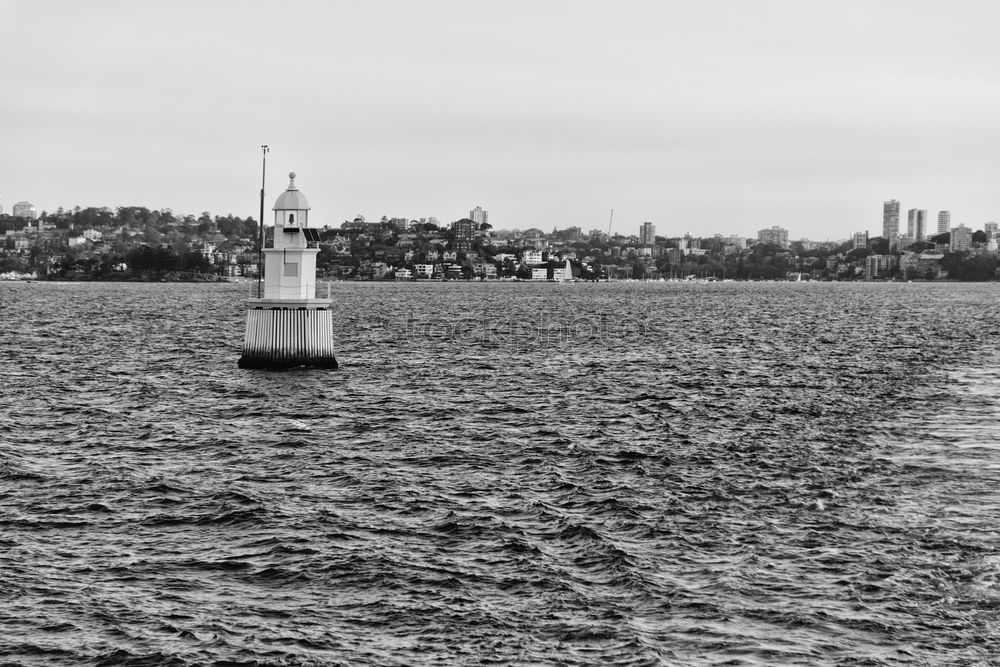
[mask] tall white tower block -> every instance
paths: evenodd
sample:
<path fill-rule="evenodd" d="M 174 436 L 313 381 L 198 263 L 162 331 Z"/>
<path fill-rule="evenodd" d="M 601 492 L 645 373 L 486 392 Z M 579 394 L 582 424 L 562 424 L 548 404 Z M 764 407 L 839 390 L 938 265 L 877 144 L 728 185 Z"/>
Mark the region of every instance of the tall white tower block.
<path fill-rule="evenodd" d="M 316 257 L 318 253 L 318 231 L 308 226 L 309 205 L 305 197 L 295 186 L 295 173 L 291 172 L 288 188 L 278 198 L 273 208 L 275 216 L 273 243 L 263 249 L 264 267 L 262 295 L 249 299 L 243 353 L 237 365 L 242 368 L 281 369 L 303 366 L 334 368 L 338 365 L 333 352 L 332 300 L 316 298 Z"/>

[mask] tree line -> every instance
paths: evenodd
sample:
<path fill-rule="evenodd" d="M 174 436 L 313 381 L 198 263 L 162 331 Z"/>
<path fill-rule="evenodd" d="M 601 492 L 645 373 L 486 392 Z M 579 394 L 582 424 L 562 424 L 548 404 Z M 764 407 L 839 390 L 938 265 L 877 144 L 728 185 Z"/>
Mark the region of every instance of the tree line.
<path fill-rule="evenodd" d="M 60 208 L 53 212 L 41 212 L 38 221 L 55 225 L 56 229 L 70 229 L 81 230 L 90 228 L 123 227 L 131 229 L 149 229 L 163 233 L 174 227 L 192 233 L 204 234 L 217 231 L 227 237 L 256 238 L 259 223 L 252 217 L 243 218 L 230 214 L 223 216 L 213 216 L 205 210 L 200 216 L 188 215 L 178 215 L 169 209 L 156 210 L 141 206 L 123 206 L 113 209 L 106 207 L 77 207 L 71 210 Z M 0 215 L 0 233 L 23 230 L 28 223 L 26 219 L 6 215 Z"/>

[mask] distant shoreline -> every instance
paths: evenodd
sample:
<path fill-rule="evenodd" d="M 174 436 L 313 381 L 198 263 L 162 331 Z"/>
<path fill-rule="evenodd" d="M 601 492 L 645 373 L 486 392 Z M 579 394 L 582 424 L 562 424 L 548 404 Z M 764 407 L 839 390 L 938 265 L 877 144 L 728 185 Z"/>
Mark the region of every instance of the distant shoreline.
<path fill-rule="evenodd" d="M 111 274 L 95 276 L 91 275 L 72 275 L 72 273 L 52 277 L 29 274 L 0 274 L 0 281 L 7 282 L 93 282 L 168 283 L 227 283 L 232 282 L 224 277 L 213 274 L 208 274 L 189 272 L 167 272 L 162 274 Z"/>
<path fill-rule="evenodd" d="M 784 280 L 748 280 L 744 279 L 712 280 L 701 279 L 685 280 L 618 279 L 561 281 L 551 280 L 439 280 L 432 279 L 410 280 L 349 280 L 329 278 L 317 281 L 317 283 L 371 283 L 394 284 L 506 284 L 510 283 L 525 284 L 623 283 L 681 284 L 762 283 L 826 283 L 851 284 L 855 283 L 874 284 L 890 283 L 903 284 L 913 283 L 928 284 L 988 284 L 1000 282 L 996 280 L 971 281 L 950 279 L 878 280 L 806 280 L 802 281 Z M 241 278 L 233 279 L 217 275 L 186 272 L 169 272 L 162 275 L 126 275 L 84 276 L 62 275 L 57 277 L 37 276 L 30 274 L 0 274 L 0 282 L 45 282 L 56 283 L 63 282 L 86 283 L 156 283 L 225 284 L 256 283 L 256 278 Z"/>

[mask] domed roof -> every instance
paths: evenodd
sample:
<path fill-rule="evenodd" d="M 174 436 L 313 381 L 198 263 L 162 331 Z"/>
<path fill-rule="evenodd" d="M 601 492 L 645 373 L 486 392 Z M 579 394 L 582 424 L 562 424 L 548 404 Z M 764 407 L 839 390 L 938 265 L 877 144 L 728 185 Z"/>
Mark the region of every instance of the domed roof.
<path fill-rule="evenodd" d="M 306 198 L 297 188 L 295 184 L 296 173 L 292 172 L 289 174 L 290 182 L 285 192 L 280 195 L 273 207 L 273 210 L 309 210 L 310 207 Z"/>

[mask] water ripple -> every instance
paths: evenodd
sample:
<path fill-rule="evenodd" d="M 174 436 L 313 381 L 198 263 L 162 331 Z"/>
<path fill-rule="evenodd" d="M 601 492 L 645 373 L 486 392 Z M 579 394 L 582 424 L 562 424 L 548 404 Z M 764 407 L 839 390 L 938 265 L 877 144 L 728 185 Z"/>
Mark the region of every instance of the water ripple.
<path fill-rule="evenodd" d="M 255 665 L 390 665 L 991 664 L 1000 653 L 1000 544 L 994 522 L 1000 507 L 1000 357 L 995 344 L 1000 307 L 996 285 L 676 284 L 336 284 L 340 371 L 259 372 L 237 370 L 245 295 L 240 285 L 0 284 L 3 340 L 0 363 L 6 409 L 0 422 L 0 652 L 10 664 Z"/>

